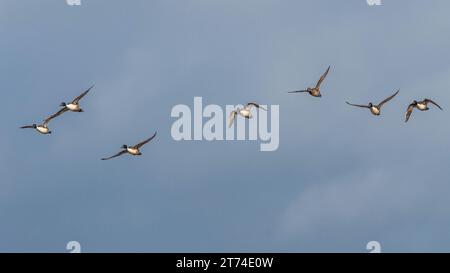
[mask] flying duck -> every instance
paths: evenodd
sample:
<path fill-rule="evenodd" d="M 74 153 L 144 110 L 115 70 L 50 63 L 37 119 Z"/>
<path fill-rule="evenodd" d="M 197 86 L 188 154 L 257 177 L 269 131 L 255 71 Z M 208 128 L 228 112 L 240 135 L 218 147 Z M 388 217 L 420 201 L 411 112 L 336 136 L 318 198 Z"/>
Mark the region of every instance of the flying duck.
<path fill-rule="evenodd" d="M 230 113 L 229 118 L 229 122 L 228 127 L 230 128 L 233 124 L 235 119 L 238 114 L 245 118 L 250 119 L 253 117 L 251 111 L 252 107 L 260 108 L 266 111 L 268 110 L 264 108 L 263 107 L 256 103 L 250 102 L 251 103 L 247 103 L 245 107 L 242 109 L 238 108 Z"/>
<path fill-rule="evenodd" d="M 311 88 L 309 87 L 305 90 L 293 91 L 287 92 L 290 93 L 297 93 L 308 92 L 311 96 L 318 97 L 322 97 L 320 90 L 320 86 L 326 77 L 330 69 L 330 65 L 325 72 L 321 77 L 317 83 L 315 87 Z"/>
<path fill-rule="evenodd" d="M 62 114 L 59 112 L 58 112 L 54 114 L 45 119 L 43 123 L 39 125 L 36 124 L 28 125 L 20 127 L 22 129 L 34 129 L 38 132 L 45 135 L 47 134 L 51 134 L 52 133 L 48 127 L 49 122 L 53 119 Z"/>
<path fill-rule="evenodd" d="M 425 99 L 422 101 L 417 101 L 415 100 L 408 106 L 406 114 L 406 118 L 405 122 L 409 122 L 408 121 L 414 109 L 415 108 L 416 108 L 421 111 L 428 111 L 430 108 L 428 106 L 429 103 L 431 103 L 438 107 L 440 110 L 444 110 L 439 105 L 430 99 Z"/>
<path fill-rule="evenodd" d="M 71 102 L 69 103 L 63 102 L 59 105 L 62 107 L 64 107 L 59 111 L 62 113 L 69 111 L 76 112 L 83 112 L 83 109 L 80 107 L 79 102 L 94 86 L 93 84 L 90 88 L 77 97 Z"/>
<path fill-rule="evenodd" d="M 370 102 L 368 105 L 359 105 L 346 102 L 349 105 L 364 108 L 368 108 L 373 115 L 378 116 L 381 114 L 381 107 L 386 103 L 393 99 L 399 92 L 400 90 L 394 93 L 394 94 L 387 98 L 377 105 L 374 105 L 374 104 Z"/>
<path fill-rule="evenodd" d="M 130 146 L 124 145 L 122 147 L 123 150 L 118 153 L 117 154 L 107 158 L 103 158 L 100 160 L 108 160 L 113 158 L 118 157 L 127 153 L 134 156 L 138 156 L 142 155 L 142 154 L 139 149 L 146 144 L 152 140 L 156 137 L 157 132 L 155 132 L 155 134 L 153 136 L 146 140 L 134 146 Z"/>

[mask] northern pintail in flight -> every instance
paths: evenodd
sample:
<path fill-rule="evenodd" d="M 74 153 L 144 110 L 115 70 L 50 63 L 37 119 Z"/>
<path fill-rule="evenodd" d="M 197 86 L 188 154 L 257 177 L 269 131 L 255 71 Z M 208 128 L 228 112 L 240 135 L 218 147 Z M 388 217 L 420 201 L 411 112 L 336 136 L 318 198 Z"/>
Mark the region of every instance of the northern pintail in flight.
<path fill-rule="evenodd" d="M 250 102 L 251 103 L 247 103 L 245 107 L 242 109 L 238 108 L 230 113 L 229 118 L 229 122 L 228 127 L 230 128 L 233 124 L 235 119 L 238 114 L 245 118 L 249 119 L 253 117 L 252 113 L 251 111 L 252 107 L 260 108 L 266 111 L 268 110 L 264 108 L 260 105 L 256 103 Z"/>
<path fill-rule="evenodd" d="M 428 111 L 430 108 L 428 106 L 429 103 L 433 104 L 439 108 L 440 110 L 444 110 L 439 105 L 432 100 L 430 99 L 425 99 L 422 101 L 418 101 L 414 100 L 408 107 L 407 109 L 405 122 L 408 122 L 412 113 L 414 109 L 415 108 L 416 108 L 421 111 Z"/>
<path fill-rule="evenodd" d="M 372 114 L 378 116 L 381 114 L 381 110 L 382 106 L 391 100 L 398 94 L 400 90 L 398 90 L 392 95 L 381 102 L 377 105 L 375 105 L 372 103 L 371 102 L 367 105 L 362 105 L 354 104 L 347 102 L 345 102 L 349 105 L 364 108 L 368 108 Z"/>
<path fill-rule="evenodd" d="M 49 128 L 48 125 L 50 121 L 60 115 L 62 114 L 59 112 L 58 112 L 54 114 L 45 119 L 42 124 L 36 124 L 28 125 L 20 127 L 22 129 L 34 129 L 38 132 L 45 135 L 47 134 L 51 134 L 52 133 Z"/>
<path fill-rule="evenodd" d="M 102 160 L 108 160 L 128 153 L 129 154 L 134 156 L 138 156 L 143 154 L 140 152 L 140 148 L 152 140 L 156 137 L 157 132 L 155 132 L 153 136 L 146 140 L 136 145 L 132 146 L 123 145 L 122 148 L 123 150 L 118 153 L 117 154 L 107 158 L 102 158 Z"/>
<path fill-rule="evenodd" d="M 62 107 L 64 107 L 59 111 L 62 113 L 69 111 L 76 112 L 83 112 L 83 109 L 80 107 L 79 102 L 94 86 L 93 84 L 88 90 L 84 91 L 84 92 L 69 103 L 63 102 L 59 105 Z"/>
<path fill-rule="evenodd" d="M 290 93 L 299 93 L 308 92 L 311 96 L 318 97 L 322 97 L 320 90 L 320 87 L 322 83 L 328 74 L 328 73 L 330 69 L 330 65 L 325 72 L 321 77 L 317 83 L 315 87 L 309 87 L 305 90 L 293 91 L 287 92 Z"/>

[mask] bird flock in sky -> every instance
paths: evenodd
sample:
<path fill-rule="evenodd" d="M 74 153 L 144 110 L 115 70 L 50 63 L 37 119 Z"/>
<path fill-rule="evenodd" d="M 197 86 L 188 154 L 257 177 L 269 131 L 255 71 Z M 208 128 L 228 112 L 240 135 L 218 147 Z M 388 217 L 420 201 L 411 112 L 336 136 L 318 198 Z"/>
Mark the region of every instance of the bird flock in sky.
<path fill-rule="evenodd" d="M 20 128 L 25 129 L 34 129 L 38 132 L 45 135 L 52 133 L 48 126 L 49 122 L 53 119 L 59 116 L 68 111 L 72 112 L 76 112 L 80 113 L 85 111 L 80 107 L 80 100 L 87 95 L 94 86 L 91 86 L 88 90 L 84 91 L 84 92 L 69 103 L 64 102 L 60 104 L 61 109 L 44 120 L 42 124 L 35 124 L 23 126 Z M 135 156 L 142 155 L 140 148 L 152 140 L 156 137 L 156 131 L 153 136 L 145 140 L 140 143 L 133 146 L 123 145 L 122 150 L 118 153 L 110 157 L 102 158 L 102 160 L 107 160 L 123 155 L 127 153 Z"/>
<path fill-rule="evenodd" d="M 52 133 L 48 126 L 50 121 L 66 112 L 84 112 L 80 105 L 80 100 L 86 96 L 94 86 L 94 85 L 68 103 L 64 102 L 60 104 L 61 109 L 44 120 L 42 124 L 33 124 L 19 127 L 23 129 L 34 129 L 41 134 L 47 135 Z M 253 118 L 252 111 L 251 111 L 253 107 L 267 111 L 267 110 L 259 104 L 254 102 L 251 102 L 246 104 L 243 109 L 237 108 L 230 112 L 228 126 L 229 128 L 233 125 L 235 120 L 238 115 L 248 119 Z M 125 154 L 136 156 L 142 155 L 140 148 L 154 139 L 157 133 L 155 132 L 151 137 L 133 146 L 123 145 L 120 152 L 110 157 L 102 158 L 102 160 L 107 160 L 118 157 Z M 433 104 L 441 110 L 443 110 L 442 107 L 432 100 L 427 98 L 420 101 L 415 100 L 407 106 L 405 122 L 409 121 L 414 109 L 417 109 L 421 111 L 429 111 L 429 104 Z M 382 107 L 396 96 L 401 90 L 397 90 L 396 92 L 382 101 L 378 105 L 370 102 L 366 105 L 362 104 L 354 104 L 346 101 L 348 105 L 356 107 L 369 109 L 372 114 L 376 116 L 380 116 Z M 322 97 L 321 86 L 330 71 L 331 66 L 328 67 L 315 86 L 302 90 L 287 92 L 290 93 L 307 93 L 312 96 L 318 98 Z"/>
<path fill-rule="evenodd" d="M 430 103 L 436 106 L 441 110 L 444 110 L 437 103 L 430 99 L 426 98 L 425 100 L 419 101 L 414 100 L 411 104 L 408 105 L 406 113 L 406 117 L 405 122 L 408 122 L 413 111 L 415 107 L 416 108 L 421 111 L 427 111 L 431 108 L 427 107 Z M 378 104 L 376 105 L 371 102 L 366 105 L 353 104 L 348 102 L 345 102 L 349 105 L 362 108 L 368 108 L 373 115 L 378 116 L 381 114 L 381 107 L 391 100 L 398 94 L 400 90 L 397 90 L 395 93 Z M 306 90 L 292 91 L 288 93 L 301 93 L 306 92 L 315 97 L 321 97 L 322 95 L 320 91 L 320 87 L 323 81 L 324 81 L 330 70 L 330 65 L 325 72 L 321 77 L 314 88 L 307 88 Z"/>

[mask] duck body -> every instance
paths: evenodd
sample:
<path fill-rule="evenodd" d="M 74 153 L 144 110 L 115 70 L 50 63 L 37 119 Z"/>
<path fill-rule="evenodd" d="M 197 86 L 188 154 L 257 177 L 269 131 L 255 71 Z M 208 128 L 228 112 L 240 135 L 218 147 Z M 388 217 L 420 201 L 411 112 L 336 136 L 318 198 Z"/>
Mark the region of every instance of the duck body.
<path fill-rule="evenodd" d="M 42 134 L 46 135 L 47 134 L 51 134 L 51 132 L 48 127 L 44 126 L 36 126 L 35 130 L 36 128 L 36 132 L 37 131 Z"/>
<path fill-rule="evenodd" d="M 309 88 L 307 89 L 309 94 L 314 97 L 322 97 L 321 93 L 319 88 Z"/>
<path fill-rule="evenodd" d="M 370 107 L 370 110 L 373 115 L 378 116 L 382 113 L 381 112 L 380 108 L 376 107 L 377 106 L 374 106 Z"/>
<path fill-rule="evenodd" d="M 250 119 L 251 117 L 252 119 L 252 114 L 250 110 L 251 109 L 242 109 L 238 110 L 239 113 L 242 117 Z"/>
<path fill-rule="evenodd" d="M 79 104 L 70 103 L 68 104 L 63 105 L 70 111 L 75 112 L 83 112 L 83 111 L 79 105 Z"/>
<path fill-rule="evenodd" d="M 128 147 L 127 146 L 126 150 L 128 153 L 135 156 L 142 155 L 142 154 L 139 150 L 138 148 Z"/>
<path fill-rule="evenodd" d="M 416 107 L 418 109 L 421 111 L 425 111 L 429 110 L 429 108 L 427 104 L 423 102 L 417 102 Z"/>

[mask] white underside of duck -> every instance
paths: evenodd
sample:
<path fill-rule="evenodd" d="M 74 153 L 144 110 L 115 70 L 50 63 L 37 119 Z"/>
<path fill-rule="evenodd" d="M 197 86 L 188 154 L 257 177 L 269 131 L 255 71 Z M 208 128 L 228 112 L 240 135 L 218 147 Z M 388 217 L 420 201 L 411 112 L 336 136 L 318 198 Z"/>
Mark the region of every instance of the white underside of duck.
<path fill-rule="evenodd" d="M 37 126 L 36 129 L 39 133 L 46 134 L 50 133 L 49 132 L 49 129 L 45 127 L 41 126 Z"/>
<path fill-rule="evenodd" d="M 425 111 L 423 110 L 427 110 L 427 106 L 424 104 L 417 104 L 417 108 L 420 110 Z"/>
<path fill-rule="evenodd" d="M 380 110 L 379 109 L 375 107 L 371 107 L 370 109 L 373 114 L 376 115 L 380 115 Z"/>
<path fill-rule="evenodd" d="M 75 104 L 67 104 L 66 107 L 71 111 L 78 111 L 80 110 L 80 106 Z"/>
<path fill-rule="evenodd" d="M 132 148 L 127 148 L 128 153 L 132 154 L 133 155 L 139 155 L 140 153 L 138 149 Z"/>
<path fill-rule="evenodd" d="M 252 117 L 251 111 L 249 110 L 242 109 L 244 110 L 240 110 L 240 113 L 243 117 L 250 118 Z"/>

